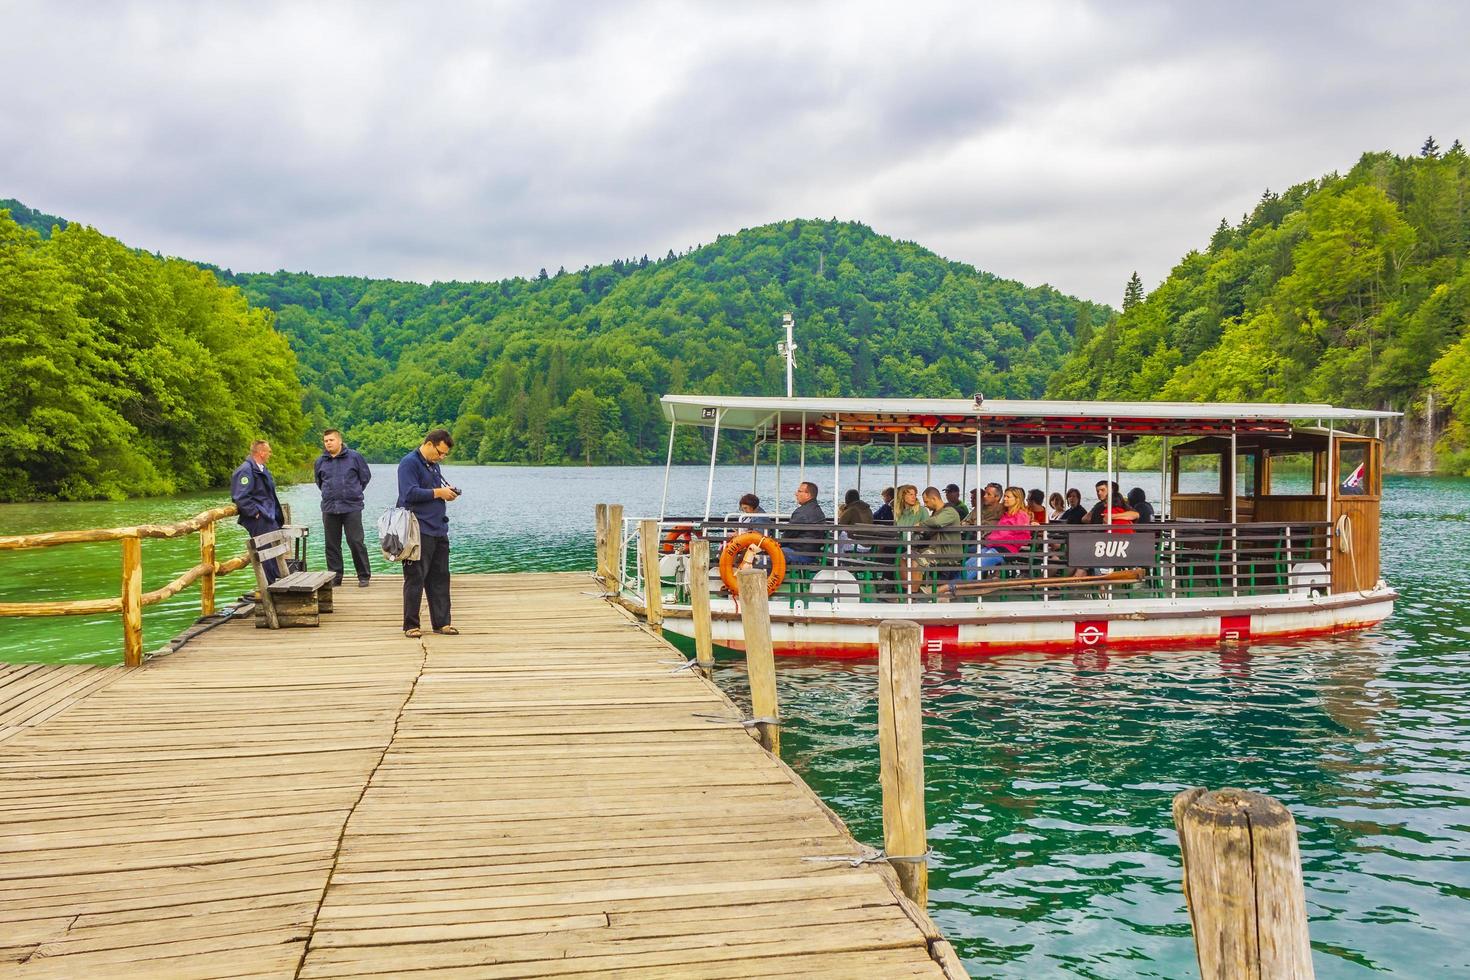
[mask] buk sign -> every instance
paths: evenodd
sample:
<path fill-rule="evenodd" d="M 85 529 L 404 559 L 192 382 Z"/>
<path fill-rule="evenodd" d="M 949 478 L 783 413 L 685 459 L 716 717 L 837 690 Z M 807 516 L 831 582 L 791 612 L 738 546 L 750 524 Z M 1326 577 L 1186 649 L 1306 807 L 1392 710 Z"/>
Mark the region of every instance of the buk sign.
<path fill-rule="evenodd" d="M 1151 567 L 1156 561 L 1156 534 L 1134 531 L 1130 532 L 1096 532 L 1072 533 L 1068 540 L 1068 566 L 1074 568 L 1124 568 Z"/>

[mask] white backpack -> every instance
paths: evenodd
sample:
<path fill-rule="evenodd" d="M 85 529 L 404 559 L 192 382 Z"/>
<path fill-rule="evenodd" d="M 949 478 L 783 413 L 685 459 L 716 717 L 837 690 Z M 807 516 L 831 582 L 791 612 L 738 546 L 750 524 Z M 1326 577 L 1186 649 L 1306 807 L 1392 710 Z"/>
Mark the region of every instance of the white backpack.
<path fill-rule="evenodd" d="M 382 552 L 387 561 L 420 560 L 420 533 L 418 519 L 412 512 L 404 508 L 394 507 L 385 511 L 378 520 L 378 530 Z"/>

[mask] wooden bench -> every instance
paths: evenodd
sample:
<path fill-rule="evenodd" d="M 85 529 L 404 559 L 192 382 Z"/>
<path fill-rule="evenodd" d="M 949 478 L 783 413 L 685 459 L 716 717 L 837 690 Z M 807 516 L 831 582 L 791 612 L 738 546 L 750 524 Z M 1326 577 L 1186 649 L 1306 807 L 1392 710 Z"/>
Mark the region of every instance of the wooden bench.
<path fill-rule="evenodd" d="M 310 572 L 306 571 L 290 572 L 285 556 L 293 553 L 296 539 L 306 536 L 307 527 L 288 526 L 250 539 L 247 545 L 257 584 L 256 627 L 275 629 L 294 626 L 319 626 L 321 613 L 332 613 L 332 593 L 335 574 L 330 571 Z M 276 581 L 268 584 L 264 563 L 274 561 L 278 576 Z"/>

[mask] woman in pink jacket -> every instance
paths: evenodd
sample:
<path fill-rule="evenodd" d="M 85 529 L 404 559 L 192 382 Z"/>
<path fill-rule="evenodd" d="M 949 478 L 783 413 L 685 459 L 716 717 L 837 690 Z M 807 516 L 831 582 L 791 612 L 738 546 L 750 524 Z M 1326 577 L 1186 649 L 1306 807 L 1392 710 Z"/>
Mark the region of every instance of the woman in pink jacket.
<path fill-rule="evenodd" d="M 1003 492 L 1002 501 L 1004 512 L 997 522 L 998 527 L 984 536 L 979 554 L 966 559 L 965 579 L 978 580 L 983 570 L 1000 566 L 1007 557 L 1015 554 L 1032 539 L 1032 532 L 1029 528 L 1032 522 L 1032 516 L 1026 505 L 1026 492 L 1017 487 L 1010 487 Z"/>

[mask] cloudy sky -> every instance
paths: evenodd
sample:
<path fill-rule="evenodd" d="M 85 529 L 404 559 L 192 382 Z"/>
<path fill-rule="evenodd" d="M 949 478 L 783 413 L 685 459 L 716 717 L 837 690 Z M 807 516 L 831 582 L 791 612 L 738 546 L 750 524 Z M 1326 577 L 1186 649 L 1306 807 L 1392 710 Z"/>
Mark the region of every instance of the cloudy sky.
<path fill-rule="evenodd" d="M 1222 216 L 1235 221 L 1263 192 L 1351 166 L 1364 149 L 1416 152 L 1426 135 L 1470 140 L 1470 6 L 1456 4 L 898 3 L 562 2 L 494 3 L 0 3 L 0 196 L 92 225 L 138 246 L 247 270 L 286 269 L 413 279 L 491 279 L 685 248 L 743 228 L 787 217 L 851 218 L 992 272 L 1116 305 L 1133 269 L 1152 287 L 1187 249 L 1202 245 Z"/>

